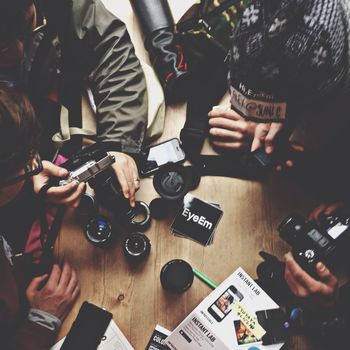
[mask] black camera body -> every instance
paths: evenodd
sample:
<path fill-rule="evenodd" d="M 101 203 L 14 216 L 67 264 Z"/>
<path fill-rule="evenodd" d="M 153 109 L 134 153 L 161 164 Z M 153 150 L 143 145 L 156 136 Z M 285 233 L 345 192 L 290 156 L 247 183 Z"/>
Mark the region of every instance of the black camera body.
<path fill-rule="evenodd" d="M 321 226 L 320 228 L 300 215 L 292 215 L 288 217 L 279 225 L 278 230 L 281 238 L 288 242 L 292 247 L 292 252 L 293 256 L 300 266 L 312 276 L 317 278 L 316 266 L 317 262 L 321 261 L 331 268 L 335 268 L 341 260 L 346 258 L 346 251 L 350 246 L 347 245 L 350 243 L 349 234 L 350 218 L 345 216 L 338 215 L 324 216 L 321 219 Z"/>

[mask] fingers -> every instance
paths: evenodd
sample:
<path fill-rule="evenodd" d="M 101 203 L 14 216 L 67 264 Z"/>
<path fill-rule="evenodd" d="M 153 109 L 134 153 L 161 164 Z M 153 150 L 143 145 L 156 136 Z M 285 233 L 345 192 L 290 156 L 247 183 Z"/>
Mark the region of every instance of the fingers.
<path fill-rule="evenodd" d="M 214 146 L 225 149 L 238 150 L 244 148 L 248 148 L 249 146 L 249 144 L 245 142 L 232 142 L 218 141 L 214 140 L 210 142 L 214 145 Z"/>
<path fill-rule="evenodd" d="M 58 283 L 58 289 L 64 291 L 66 290 L 71 278 L 72 274 L 72 270 L 70 266 L 66 263 L 64 263 L 64 265 L 62 269 L 62 271 L 59 282 Z"/>
<path fill-rule="evenodd" d="M 240 120 L 241 121 L 236 121 L 225 118 L 213 118 L 209 120 L 209 124 L 211 128 L 216 128 L 225 129 L 238 132 L 239 133 L 243 135 L 247 134 L 248 130 L 248 126 L 246 121 Z"/>
<path fill-rule="evenodd" d="M 217 128 L 214 127 L 209 130 L 210 135 L 216 138 L 220 138 L 232 141 L 239 141 L 239 142 L 243 141 L 244 137 L 244 135 L 243 134 L 239 132 L 233 131 L 227 129 Z"/>
<path fill-rule="evenodd" d="M 61 274 L 61 270 L 59 266 L 56 264 L 54 264 L 49 277 L 46 287 L 47 288 L 51 290 L 55 290 L 56 289 L 60 279 Z"/>
<path fill-rule="evenodd" d="M 121 190 L 125 198 L 129 199 L 130 204 L 133 208 L 135 205 L 135 192 L 139 189 L 140 185 L 138 171 L 136 164 L 132 157 L 122 153 L 118 152 L 109 152 L 114 155 L 116 159 L 116 163 L 113 166 L 116 176 L 121 187 Z"/>
<path fill-rule="evenodd" d="M 265 124 L 260 124 L 256 127 L 255 132 L 254 139 L 252 145 L 251 151 L 254 151 L 259 148 L 265 145 L 265 151 L 267 154 L 271 154 L 273 152 L 274 148 L 274 143 L 276 136 L 280 133 L 283 128 L 283 124 L 281 123 L 263 123 Z"/>
<path fill-rule="evenodd" d="M 45 172 L 49 175 L 56 177 L 64 177 L 68 175 L 68 171 L 67 170 L 56 165 L 48 161 L 43 161 L 43 166 L 44 172 Z"/>
<path fill-rule="evenodd" d="M 217 108 L 213 108 L 208 114 L 208 115 L 210 118 L 210 120 L 220 117 L 222 117 L 233 120 L 237 121 L 240 120 L 244 120 L 244 118 L 242 117 L 237 113 L 231 109 L 227 108 L 226 109 L 222 108 L 219 107 L 221 106 L 217 106 Z"/>
<path fill-rule="evenodd" d="M 319 217 L 324 211 L 327 207 L 327 205 L 325 204 L 321 204 L 311 212 L 308 217 L 308 220 L 318 222 L 318 219 Z"/>
<path fill-rule="evenodd" d="M 123 168 L 117 165 L 114 166 L 114 168 L 117 179 L 121 187 L 121 190 L 125 198 L 129 199 L 130 195 L 129 192 L 129 188 L 127 178 Z"/>
<path fill-rule="evenodd" d="M 74 290 L 72 294 L 72 301 L 74 301 L 78 296 L 80 292 L 80 287 L 77 285 Z"/>
<path fill-rule="evenodd" d="M 316 267 L 318 275 L 319 275 L 320 279 L 323 283 L 321 288 L 320 293 L 324 295 L 332 295 L 336 289 L 338 285 L 338 280 L 322 262 L 319 262 Z"/>
<path fill-rule="evenodd" d="M 291 254 L 292 253 L 289 253 L 285 255 L 286 266 L 285 267 L 285 272 L 284 276 L 287 283 L 294 295 L 298 296 L 299 297 L 304 297 L 308 294 L 306 288 L 298 282 L 294 276 L 293 270 L 290 262 L 294 260 Z"/>
<path fill-rule="evenodd" d="M 322 276 L 322 279 L 319 281 L 313 278 L 300 267 L 295 261 L 290 253 L 285 255 L 286 263 L 285 278 L 293 293 L 298 297 L 305 297 L 314 295 L 318 295 L 329 296 L 333 295 L 337 286 L 337 280 L 330 272 L 322 263 L 318 263 L 317 270 L 318 274 Z"/>
<path fill-rule="evenodd" d="M 76 271 L 73 268 L 72 270 L 71 277 L 67 286 L 66 291 L 68 293 L 69 293 L 73 294 L 78 285 L 78 280 Z"/>
<path fill-rule="evenodd" d="M 31 281 L 27 288 L 27 294 L 29 293 L 31 294 L 39 290 L 42 283 L 48 278 L 48 274 L 44 274 L 44 275 L 36 277 Z"/>
<path fill-rule="evenodd" d="M 259 123 L 255 129 L 254 138 L 252 143 L 251 150 L 252 152 L 260 148 L 264 145 L 265 139 L 271 125 L 270 123 L 261 123 L 260 125 Z"/>
<path fill-rule="evenodd" d="M 63 186 L 52 187 L 48 189 L 47 193 L 47 197 L 50 201 L 54 203 L 59 204 L 70 206 L 76 208 L 80 202 L 81 196 L 84 192 L 86 188 L 86 184 L 84 183 L 77 184 L 76 182 L 73 182 Z"/>
<path fill-rule="evenodd" d="M 344 207 L 344 203 L 340 202 L 336 202 L 336 203 L 329 205 L 325 210 L 325 214 L 328 215 L 334 214 L 334 212 Z"/>
<path fill-rule="evenodd" d="M 274 148 L 274 141 L 278 133 L 282 130 L 283 126 L 283 124 L 281 123 L 271 123 L 270 127 L 266 135 L 265 140 L 265 150 L 267 154 L 271 154 L 273 152 Z"/>

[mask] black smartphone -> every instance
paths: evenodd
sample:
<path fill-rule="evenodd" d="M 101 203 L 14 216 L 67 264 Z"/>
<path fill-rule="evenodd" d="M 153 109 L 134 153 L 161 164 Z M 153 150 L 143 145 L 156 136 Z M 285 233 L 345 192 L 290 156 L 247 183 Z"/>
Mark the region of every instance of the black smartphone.
<path fill-rule="evenodd" d="M 232 285 L 230 287 L 226 289 L 214 303 L 208 308 L 208 312 L 209 312 L 211 316 L 213 316 L 216 321 L 220 322 L 230 313 L 231 309 L 231 305 L 238 301 L 240 301 L 243 299 L 243 295 L 237 289 L 237 288 Z"/>
<path fill-rule="evenodd" d="M 262 337 L 263 345 L 268 345 L 281 343 L 286 341 L 288 334 L 289 323 L 286 314 L 279 308 L 275 309 L 263 310 L 256 312 L 257 319 L 262 328 L 266 331 L 266 334 Z"/>
<path fill-rule="evenodd" d="M 111 313 L 88 302 L 84 302 L 79 311 L 78 315 L 73 324 L 62 345 L 61 350 L 75 350 L 79 349 L 90 350 L 96 350 L 100 343 L 112 318 L 112 314 Z"/>
<path fill-rule="evenodd" d="M 178 138 L 174 138 L 164 142 L 154 145 L 144 150 L 140 166 L 140 176 L 146 176 L 150 175 L 160 168 L 160 167 L 169 163 L 182 163 L 185 159 L 185 153 Z"/>

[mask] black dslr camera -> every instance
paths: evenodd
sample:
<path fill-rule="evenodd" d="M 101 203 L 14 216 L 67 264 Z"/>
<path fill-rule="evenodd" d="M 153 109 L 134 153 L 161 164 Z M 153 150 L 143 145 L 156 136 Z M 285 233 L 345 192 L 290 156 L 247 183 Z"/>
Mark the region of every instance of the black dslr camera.
<path fill-rule="evenodd" d="M 345 259 L 347 250 L 349 250 L 350 246 L 349 234 L 350 218 L 342 215 L 322 216 L 321 220 L 321 227 L 319 228 L 311 222 L 299 215 L 293 215 L 288 217 L 279 225 L 278 230 L 281 237 L 293 247 L 292 252 L 293 256 L 300 266 L 312 276 L 317 278 L 316 266 L 317 262 L 321 261 L 330 267 L 334 268 L 340 261 Z"/>
<path fill-rule="evenodd" d="M 59 185 L 64 185 L 72 181 L 83 182 L 88 183 L 94 189 L 97 201 L 112 212 L 113 216 L 134 228 L 141 231 L 147 228 L 150 221 L 150 212 L 148 206 L 143 202 L 137 200 L 135 207 L 131 207 L 128 199 L 124 198 L 119 184 L 111 166 L 115 161 L 114 157 L 107 153 L 98 144 L 94 144 L 85 148 L 81 151 L 73 155 L 71 159 L 61 165 L 61 167 L 66 168 L 69 172 L 67 178 L 59 181 Z M 98 230 L 96 230 L 96 240 L 100 235 Z"/>

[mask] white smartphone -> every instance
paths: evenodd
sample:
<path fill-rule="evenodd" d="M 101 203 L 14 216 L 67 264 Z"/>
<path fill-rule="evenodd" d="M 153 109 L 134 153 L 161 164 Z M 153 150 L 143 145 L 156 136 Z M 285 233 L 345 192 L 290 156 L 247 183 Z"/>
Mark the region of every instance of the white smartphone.
<path fill-rule="evenodd" d="M 140 172 L 141 176 L 146 176 L 152 174 L 162 166 L 169 163 L 182 163 L 185 159 L 185 155 L 184 151 L 181 146 L 180 139 L 174 138 L 164 142 L 154 145 L 144 150 L 144 156 L 141 163 Z"/>

